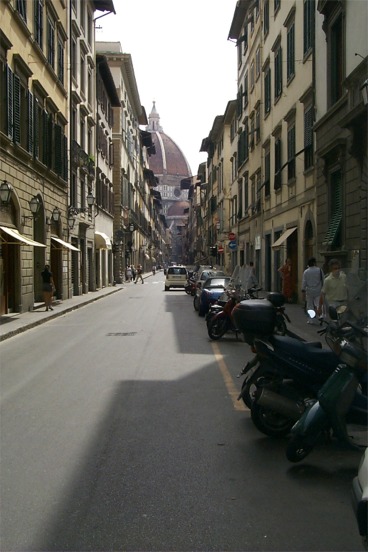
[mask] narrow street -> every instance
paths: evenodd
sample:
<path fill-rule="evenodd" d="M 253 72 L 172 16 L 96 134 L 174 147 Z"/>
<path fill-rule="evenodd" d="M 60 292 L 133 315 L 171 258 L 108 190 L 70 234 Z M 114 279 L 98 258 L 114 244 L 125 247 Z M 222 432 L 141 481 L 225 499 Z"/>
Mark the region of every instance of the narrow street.
<path fill-rule="evenodd" d="M 205 322 L 193 312 L 192 299 L 181 290 L 164 292 L 164 276 L 162 272 L 145 279 L 145 284 L 129 284 L 121 291 L 0 343 L 1 373 L 1 552 L 62 551 L 355 551 L 363 550 L 351 505 L 351 482 L 357 471 L 361 453 L 340 448 L 335 444 L 324 444 L 298 465 L 290 465 L 285 456 L 286 440 L 273 440 L 259 433 L 252 424 L 249 413 L 235 398 L 242 382 L 235 377 L 251 353 L 248 346 L 230 336 L 214 344 L 208 339 Z"/>

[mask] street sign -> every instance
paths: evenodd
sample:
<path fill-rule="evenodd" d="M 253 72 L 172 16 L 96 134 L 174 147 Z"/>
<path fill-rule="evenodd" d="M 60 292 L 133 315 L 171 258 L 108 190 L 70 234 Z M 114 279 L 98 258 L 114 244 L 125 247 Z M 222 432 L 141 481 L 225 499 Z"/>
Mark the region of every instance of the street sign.
<path fill-rule="evenodd" d="M 231 240 L 233 241 L 229 241 L 228 245 L 229 249 L 233 250 L 233 251 L 237 249 L 237 244 L 235 240 Z"/>
<path fill-rule="evenodd" d="M 217 248 L 218 253 L 223 253 L 224 251 L 224 250 L 223 246 L 218 246 L 218 250 Z"/>
<path fill-rule="evenodd" d="M 230 232 L 228 236 L 228 238 L 230 241 L 234 241 L 236 238 L 236 237 L 235 233 L 231 232 Z"/>

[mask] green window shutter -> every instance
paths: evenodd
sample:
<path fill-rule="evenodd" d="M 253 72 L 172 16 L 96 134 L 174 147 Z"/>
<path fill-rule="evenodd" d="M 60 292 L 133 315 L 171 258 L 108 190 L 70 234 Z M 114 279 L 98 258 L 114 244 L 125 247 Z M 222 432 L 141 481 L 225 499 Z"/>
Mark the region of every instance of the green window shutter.
<path fill-rule="evenodd" d="M 330 221 L 326 235 L 322 243 L 325 246 L 334 246 L 338 245 L 342 220 L 342 186 L 341 173 L 342 172 L 338 171 L 331 176 L 331 201 L 332 207 Z"/>
<path fill-rule="evenodd" d="M 20 129 L 21 107 L 21 91 L 20 80 L 18 76 L 14 74 L 14 90 L 13 119 L 14 124 L 13 133 L 13 139 L 15 143 L 20 144 Z"/>
<path fill-rule="evenodd" d="M 34 114 L 34 147 L 33 145 L 34 157 L 39 160 L 39 139 L 40 111 L 38 103 L 38 101 L 35 97 L 33 102 Z"/>
<path fill-rule="evenodd" d="M 14 104 L 14 75 L 11 69 L 7 65 L 6 69 L 7 87 L 7 134 L 10 139 L 13 139 L 14 125 L 13 117 L 14 109 L 13 110 Z"/>
<path fill-rule="evenodd" d="M 62 139 L 63 157 L 62 155 L 63 161 L 62 176 L 65 181 L 67 181 L 68 168 L 67 153 L 67 137 L 64 135 Z"/>
<path fill-rule="evenodd" d="M 59 125 L 55 125 L 54 140 L 54 146 L 55 172 L 59 175 L 63 174 L 62 173 L 62 130 L 60 126 Z"/>
<path fill-rule="evenodd" d="M 28 107 L 28 126 L 27 147 L 27 151 L 32 154 L 33 154 L 34 148 L 34 99 L 33 94 L 29 91 L 27 91 Z"/>
<path fill-rule="evenodd" d="M 49 141 L 48 130 L 48 113 L 45 111 L 43 111 L 42 116 L 42 164 L 47 165 L 49 144 L 50 140 Z"/>

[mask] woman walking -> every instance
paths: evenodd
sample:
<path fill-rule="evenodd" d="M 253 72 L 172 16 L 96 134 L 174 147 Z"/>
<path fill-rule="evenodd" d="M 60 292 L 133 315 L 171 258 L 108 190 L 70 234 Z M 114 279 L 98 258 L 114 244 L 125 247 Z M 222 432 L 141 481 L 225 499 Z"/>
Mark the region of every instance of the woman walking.
<path fill-rule="evenodd" d="M 43 291 L 45 306 L 45 311 L 53 310 L 52 305 L 51 307 L 52 301 L 54 284 L 52 272 L 51 273 L 49 269 L 49 265 L 45 265 L 44 269 L 41 273 L 43 284 Z"/>

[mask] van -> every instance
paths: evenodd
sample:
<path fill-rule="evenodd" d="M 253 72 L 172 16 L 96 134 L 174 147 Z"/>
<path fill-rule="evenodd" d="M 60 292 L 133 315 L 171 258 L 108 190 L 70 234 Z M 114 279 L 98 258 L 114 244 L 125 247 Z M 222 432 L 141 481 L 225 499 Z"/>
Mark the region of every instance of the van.
<path fill-rule="evenodd" d="M 187 271 L 185 267 L 181 266 L 169 266 L 167 269 L 165 283 L 165 291 L 169 291 L 171 287 L 172 288 L 184 288 L 187 283 Z"/>

